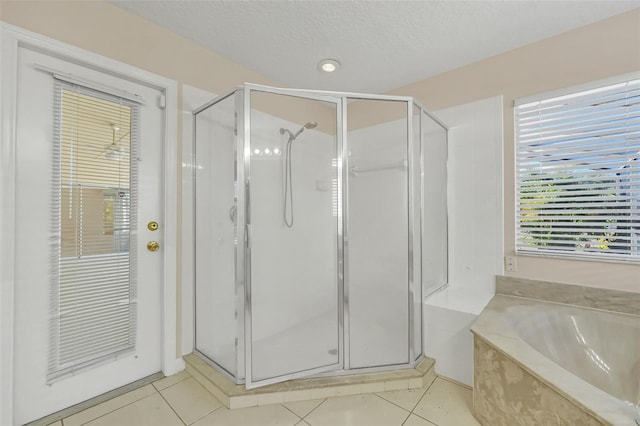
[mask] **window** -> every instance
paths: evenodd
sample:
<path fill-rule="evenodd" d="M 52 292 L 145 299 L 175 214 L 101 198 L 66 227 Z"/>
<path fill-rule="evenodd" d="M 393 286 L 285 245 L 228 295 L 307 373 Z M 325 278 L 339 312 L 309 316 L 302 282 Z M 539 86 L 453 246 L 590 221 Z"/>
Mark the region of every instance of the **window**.
<path fill-rule="evenodd" d="M 136 342 L 136 325 L 135 240 L 130 234 L 130 229 L 135 229 L 136 217 L 135 213 L 137 174 L 136 158 L 139 105 L 121 98 L 73 84 L 55 81 L 54 169 L 52 195 L 52 224 L 54 239 L 52 247 L 51 319 L 48 381 L 53 381 L 84 368 L 133 350 Z"/>
<path fill-rule="evenodd" d="M 592 86 L 589 90 L 566 92 L 561 96 L 539 98 L 517 103 L 515 111 L 517 218 L 516 247 L 519 254 L 541 254 L 601 259 L 640 260 L 640 80 L 635 77 L 615 84 Z"/>

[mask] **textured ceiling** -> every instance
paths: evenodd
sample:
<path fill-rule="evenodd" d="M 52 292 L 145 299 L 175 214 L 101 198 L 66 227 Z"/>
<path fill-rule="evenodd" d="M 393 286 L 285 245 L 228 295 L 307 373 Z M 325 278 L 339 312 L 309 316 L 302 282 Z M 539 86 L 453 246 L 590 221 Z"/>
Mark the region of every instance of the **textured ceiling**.
<path fill-rule="evenodd" d="M 263 74 L 289 87 L 380 93 L 609 17 L 640 6 L 640 1 L 594 0 L 550 1 L 460 1 L 456 0 L 440 1 L 335 1 L 318 0 L 296 1 L 184 1 L 156 1 L 112 0 L 113 4 L 188 38 L 236 62 Z M 343 66 L 334 74 L 322 74 L 317 69 L 317 62 L 324 58 L 336 58 Z"/>

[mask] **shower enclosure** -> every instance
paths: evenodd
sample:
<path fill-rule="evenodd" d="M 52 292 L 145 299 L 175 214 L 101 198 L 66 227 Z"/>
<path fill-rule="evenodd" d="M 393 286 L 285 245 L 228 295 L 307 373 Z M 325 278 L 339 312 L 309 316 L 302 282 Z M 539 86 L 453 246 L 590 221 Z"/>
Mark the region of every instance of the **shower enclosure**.
<path fill-rule="evenodd" d="M 411 367 L 422 358 L 422 294 L 447 283 L 446 192 L 446 129 L 410 97 L 282 89 L 246 84 L 194 110 L 194 184 L 195 352 L 237 382 L 251 388 L 302 377 Z"/>

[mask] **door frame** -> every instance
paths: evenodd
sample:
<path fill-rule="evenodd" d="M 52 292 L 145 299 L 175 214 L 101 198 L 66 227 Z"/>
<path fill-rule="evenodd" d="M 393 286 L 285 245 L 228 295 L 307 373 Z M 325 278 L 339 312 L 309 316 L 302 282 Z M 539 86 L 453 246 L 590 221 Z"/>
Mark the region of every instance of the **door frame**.
<path fill-rule="evenodd" d="M 163 263 L 162 316 L 162 371 L 167 377 L 186 368 L 177 348 L 177 228 L 178 224 L 177 183 L 178 176 L 177 115 L 178 85 L 176 81 L 38 34 L 0 22 L 0 57 L 0 120 L 2 127 L 0 143 L 0 198 L 2 205 L 0 212 L 0 348 L 0 424 L 13 424 L 14 352 L 15 327 L 14 294 L 15 281 L 16 167 L 16 137 L 18 61 L 19 48 L 28 48 L 108 74 L 154 88 L 164 93 L 165 98 L 163 138 L 164 160 L 162 167 L 162 200 L 165 222 Z"/>

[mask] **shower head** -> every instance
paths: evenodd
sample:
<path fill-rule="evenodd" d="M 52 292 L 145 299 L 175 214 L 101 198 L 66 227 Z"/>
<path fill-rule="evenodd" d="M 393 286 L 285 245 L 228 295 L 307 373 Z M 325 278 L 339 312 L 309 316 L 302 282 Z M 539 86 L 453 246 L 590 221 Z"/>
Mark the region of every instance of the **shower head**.
<path fill-rule="evenodd" d="M 297 131 L 293 137 L 294 141 L 305 129 L 313 129 L 317 127 L 317 122 L 307 122 Z"/>
<path fill-rule="evenodd" d="M 294 134 L 289 130 L 284 128 L 280 128 L 280 134 L 285 135 L 283 134 L 288 133 L 289 135 L 290 140 L 294 140 L 306 129 L 313 129 L 317 127 L 318 123 L 316 122 L 307 122 Z"/>

